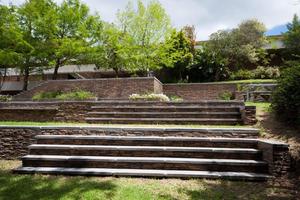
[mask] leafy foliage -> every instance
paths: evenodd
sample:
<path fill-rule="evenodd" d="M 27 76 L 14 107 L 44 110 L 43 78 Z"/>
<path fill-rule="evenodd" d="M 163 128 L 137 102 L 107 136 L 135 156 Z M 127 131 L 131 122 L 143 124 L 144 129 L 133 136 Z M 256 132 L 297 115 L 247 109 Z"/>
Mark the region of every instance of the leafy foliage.
<path fill-rule="evenodd" d="M 11 101 L 12 97 L 8 95 L 0 95 L 0 102 L 6 102 Z"/>
<path fill-rule="evenodd" d="M 217 52 L 210 49 L 205 46 L 204 47 L 196 52 L 196 55 L 194 59 L 195 64 L 189 67 L 190 71 L 190 81 L 194 81 L 201 80 L 205 82 L 206 81 L 218 81 L 225 80 L 228 76 L 227 59 Z"/>
<path fill-rule="evenodd" d="M 228 91 L 225 91 L 219 95 L 219 99 L 221 100 L 230 101 L 228 100 L 233 100 L 234 98 L 234 94 L 233 96 L 232 92 Z"/>
<path fill-rule="evenodd" d="M 156 94 L 152 93 L 150 94 L 133 94 L 129 96 L 129 99 L 135 101 L 157 101 L 168 102 L 170 101 L 169 97 L 163 94 Z"/>
<path fill-rule="evenodd" d="M 294 54 L 299 54 L 300 52 L 300 21 L 298 16 L 296 15 L 294 15 L 293 21 L 287 25 L 288 30 L 284 35 L 284 42 L 286 47 L 294 52 Z"/>
<path fill-rule="evenodd" d="M 243 22 L 236 28 L 228 31 L 226 30 L 222 30 L 212 34 L 206 46 L 217 54 L 228 60 L 228 67 L 232 70 L 237 70 L 243 68 L 248 65 L 252 64 L 256 64 L 262 59 L 263 59 L 265 54 L 262 48 L 266 41 L 264 34 L 266 30 L 265 26 L 257 20 L 248 20 Z"/>
<path fill-rule="evenodd" d="M 298 63 L 298 64 L 291 67 L 286 68 L 282 73 L 280 78 L 278 80 L 278 85 L 273 95 L 272 100 L 272 108 L 275 112 L 275 113 L 279 118 L 292 124 L 300 125 L 300 69 L 300 63 Z"/>
<path fill-rule="evenodd" d="M 36 101 L 45 100 L 87 100 L 95 97 L 95 95 L 90 92 L 82 90 L 75 90 L 77 91 L 67 92 L 58 91 L 50 92 L 42 92 L 38 93 L 33 96 L 32 100 Z"/>
<path fill-rule="evenodd" d="M 171 26 L 170 19 L 166 12 L 162 6 L 158 1 L 150 1 L 146 7 L 140 0 L 138 2 L 137 9 L 134 9 L 134 5 L 130 2 L 127 6 L 124 11 L 120 11 L 117 15 L 118 19 L 117 22 L 117 26 L 122 34 L 126 34 L 131 38 L 131 42 L 129 46 L 124 46 L 126 47 L 124 53 L 127 54 L 128 61 L 130 61 L 130 67 L 131 71 L 141 70 L 142 71 L 147 71 L 155 69 L 160 68 L 162 63 L 166 63 L 168 62 L 166 53 L 164 52 L 165 48 L 162 44 L 171 32 Z"/>
<path fill-rule="evenodd" d="M 276 79 L 280 77 L 280 71 L 278 67 L 270 67 L 258 66 L 255 70 L 251 70 L 241 69 L 236 72 L 234 72 L 230 75 L 230 79 L 233 80 L 239 80 L 258 79 Z"/>

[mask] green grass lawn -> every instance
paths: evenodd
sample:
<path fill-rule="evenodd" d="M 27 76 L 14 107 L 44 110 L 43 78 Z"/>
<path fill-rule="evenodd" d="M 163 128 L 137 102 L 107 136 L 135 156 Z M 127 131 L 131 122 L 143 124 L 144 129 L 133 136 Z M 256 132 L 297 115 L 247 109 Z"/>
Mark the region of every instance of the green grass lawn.
<path fill-rule="evenodd" d="M 91 177 L 70 177 L 56 176 L 34 175 L 19 175 L 11 174 L 10 170 L 20 165 L 19 161 L 0 161 L 0 200 L 70 200 L 76 199 L 83 200 L 155 200 L 192 200 L 211 199 L 215 200 L 236 199 L 293 199 L 289 190 L 272 186 L 272 183 L 258 182 L 245 182 L 197 179 L 188 180 L 174 179 L 157 179 L 135 178 Z"/>
<path fill-rule="evenodd" d="M 256 106 L 257 109 L 265 112 L 269 112 L 271 108 L 271 103 L 263 102 L 246 102 L 245 105 L 248 106 Z"/>

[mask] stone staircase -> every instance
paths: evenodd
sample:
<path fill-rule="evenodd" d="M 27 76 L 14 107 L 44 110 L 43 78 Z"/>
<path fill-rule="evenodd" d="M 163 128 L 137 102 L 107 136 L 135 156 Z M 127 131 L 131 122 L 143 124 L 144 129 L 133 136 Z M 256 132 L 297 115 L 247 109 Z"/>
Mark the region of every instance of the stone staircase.
<path fill-rule="evenodd" d="M 258 139 L 232 138 L 185 137 L 177 137 L 139 136 L 135 135 L 127 136 L 111 136 L 91 135 L 87 136 L 79 135 L 36 135 L 36 144 L 29 145 L 29 154 L 22 158 L 23 166 L 15 170 L 16 173 L 36 173 L 49 174 L 72 175 L 122 176 L 143 177 L 165 177 L 198 178 L 220 178 L 244 180 L 253 180 L 258 181 L 267 180 L 270 176 L 268 173 L 268 163 L 262 159 L 262 152 L 258 147 Z"/>
<path fill-rule="evenodd" d="M 91 108 L 91 112 L 86 113 L 86 122 L 91 123 L 100 123 L 123 124 L 192 124 L 215 125 L 235 125 L 243 123 L 241 112 L 241 110 L 244 106 L 244 102 L 234 101 L 208 101 L 186 102 L 144 102 L 122 101 L 97 101 Z"/>

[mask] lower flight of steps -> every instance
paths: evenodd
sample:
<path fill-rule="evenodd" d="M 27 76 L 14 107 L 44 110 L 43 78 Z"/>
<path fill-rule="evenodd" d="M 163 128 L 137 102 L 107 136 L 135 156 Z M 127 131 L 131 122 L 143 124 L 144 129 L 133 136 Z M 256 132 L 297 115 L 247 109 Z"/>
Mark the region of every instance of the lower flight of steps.
<path fill-rule="evenodd" d="M 242 124 L 240 108 L 245 105 L 243 102 L 235 101 L 209 101 L 187 102 L 143 102 L 121 101 L 99 101 L 92 106 L 91 112 L 87 113 L 86 121 L 89 123 L 100 123 L 123 124 L 192 124 L 215 125 L 233 125 Z"/>
<path fill-rule="evenodd" d="M 36 135 L 37 143 L 29 146 L 30 153 L 22 158 L 23 166 L 13 171 L 16 173 L 22 173 L 29 174 L 34 173 L 64 175 L 81 175 L 146 177 L 209 178 L 216 178 L 263 181 L 269 179 L 268 170 L 268 163 L 262 160 L 262 153 L 257 147 L 257 139 L 223 138 L 176 137 L 119 136 L 91 136 L 73 135 L 69 136 L 65 135 Z"/>

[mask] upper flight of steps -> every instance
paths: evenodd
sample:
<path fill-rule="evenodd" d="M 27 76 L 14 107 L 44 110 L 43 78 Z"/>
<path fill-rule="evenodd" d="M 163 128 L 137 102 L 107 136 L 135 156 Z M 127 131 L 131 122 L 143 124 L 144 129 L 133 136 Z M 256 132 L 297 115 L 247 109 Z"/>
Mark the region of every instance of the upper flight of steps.
<path fill-rule="evenodd" d="M 234 101 L 209 101 L 187 102 L 144 102 L 122 101 L 99 101 L 94 104 L 91 109 L 92 111 L 87 114 L 86 122 L 91 123 L 100 123 L 123 124 L 191 124 L 214 125 L 233 125 L 242 124 L 241 112 L 240 109 L 244 106 L 244 102 Z"/>
<path fill-rule="evenodd" d="M 268 174 L 268 163 L 262 160 L 262 152 L 257 148 L 258 143 L 256 139 L 226 138 L 175 137 L 123 136 L 91 136 L 73 135 L 69 136 L 65 135 L 36 135 L 37 143 L 29 146 L 30 153 L 22 158 L 23 166 L 15 170 L 16 173 L 36 173 L 49 174 L 72 175 L 122 176 L 141 177 L 170 177 L 193 178 L 220 178 L 244 180 L 266 180 L 270 177 Z"/>

